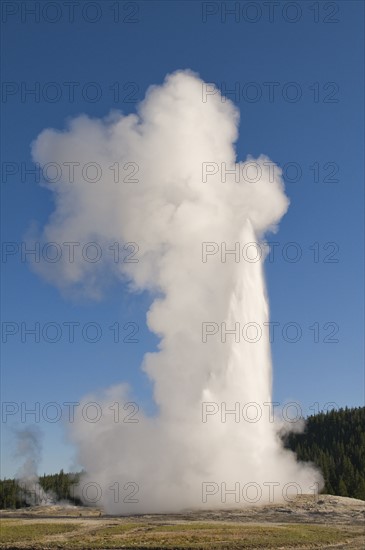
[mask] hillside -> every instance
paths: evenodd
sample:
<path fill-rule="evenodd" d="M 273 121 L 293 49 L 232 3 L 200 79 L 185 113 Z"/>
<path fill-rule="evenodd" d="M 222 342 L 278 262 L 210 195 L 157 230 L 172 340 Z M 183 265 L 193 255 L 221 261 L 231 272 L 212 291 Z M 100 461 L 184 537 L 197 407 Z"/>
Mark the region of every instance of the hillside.
<path fill-rule="evenodd" d="M 299 460 L 312 461 L 320 467 L 326 483 L 322 493 L 351 497 L 365 500 L 365 407 L 349 408 L 336 410 L 311 416 L 307 419 L 305 432 L 301 434 L 290 434 L 286 441 L 286 446 L 290 448 L 296 452 Z"/>

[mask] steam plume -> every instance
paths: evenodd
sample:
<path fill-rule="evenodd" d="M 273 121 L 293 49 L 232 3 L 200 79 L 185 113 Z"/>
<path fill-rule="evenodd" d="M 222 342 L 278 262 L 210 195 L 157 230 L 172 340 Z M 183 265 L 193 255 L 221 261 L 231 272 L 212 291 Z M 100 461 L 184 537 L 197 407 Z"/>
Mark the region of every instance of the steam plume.
<path fill-rule="evenodd" d="M 232 506 L 232 499 L 203 499 L 202 488 L 209 481 L 213 487 L 226 483 L 227 488 L 255 483 L 261 491 L 260 501 L 269 500 L 268 484 L 275 483 L 280 486 L 269 498 L 282 499 L 285 484 L 297 484 L 303 492 L 310 492 L 314 482 L 321 482 L 321 477 L 310 465 L 297 463 L 293 454 L 282 448 L 275 423 L 266 413 L 256 422 L 222 422 L 219 414 L 202 423 L 202 403 L 226 403 L 228 409 L 237 402 L 244 404 L 255 402 L 265 412 L 265 403 L 271 403 L 271 359 L 268 338 L 261 338 L 255 343 L 227 338 L 225 345 L 218 337 L 202 343 L 202 323 L 211 321 L 231 326 L 253 322 L 263 327 L 269 318 L 262 261 L 202 261 L 202 242 L 234 244 L 260 242 L 266 232 L 273 229 L 289 207 L 279 168 L 272 172 L 272 165 L 266 156 L 254 160 L 260 171 L 259 181 L 254 182 L 227 176 L 223 183 L 220 171 L 203 183 L 201 166 L 208 161 L 233 170 L 237 161 L 234 147 L 239 117 L 237 109 L 217 93 L 202 101 L 202 80 L 187 70 L 168 76 L 163 85 L 150 87 L 136 114 L 125 116 L 115 111 L 103 120 L 80 116 L 70 121 L 65 131 L 43 130 L 32 146 L 33 159 L 41 164 L 79 162 L 81 167 L 92 161 L 102 168 L 102 179 L 93 183 L 76 176 L 72 183 L 68 172 L 49 187 L 55 192 L 55 210 L 39 238 L 48 242 L 65 243 L 98 241 L 105 251 L 110 243 L 138 243 L 138 263 L 115 263 L 112 254 L 103 254 L 102 261 L 92 264 L 76 254 L 73 263 L 64 259 L 56 264 L 46 263 L 35 266 L 47 279 L 64 291 L 75 288 L 94 298 L 101 298 L 104 281 L 112 274 L 129 283 L 131 291 L 148 290 L 155 298 L 146 318 L 149 329 L 160 337 L 159 351 L 145 355 L 142 367 L 152 381 L 158 414 L 152 417 L 139 413 L 139 423 L 115 422 L 109 407 L 115 400 L 124 403 L 133 399 L 125 385 L 111 388 L 102 395 L 87 396 L 105 405 L 101 419 L 93 424 L 77 418 L 72 432 L 80 462 L 87 472 L 86 481 L 98 483 L 101 489 L 100 502 L 108 512 L 119 513 L 179 510 L 184 507 L 213 507 Z M 138 182 L 115 182 L 115 162 L 124 169 L 130 164 L 138 169 Z M 239 164 L 241 174 L 253 158 Z"/>
<path fill-rule="evenodd" d="M 31 506 L 40 505 L 46 505 L 54 503 L 55 499 L 51 493 L 44 490 L 39 483 L 39 479 L 37 469 L 41 456 L 41 432 L 37 426 L 29 426 L 16 432 L 17 441 L 16 444 L 16 457 L 23 460 L 22 464 L 18 472 L 16 477 L 26 502 Z"/>

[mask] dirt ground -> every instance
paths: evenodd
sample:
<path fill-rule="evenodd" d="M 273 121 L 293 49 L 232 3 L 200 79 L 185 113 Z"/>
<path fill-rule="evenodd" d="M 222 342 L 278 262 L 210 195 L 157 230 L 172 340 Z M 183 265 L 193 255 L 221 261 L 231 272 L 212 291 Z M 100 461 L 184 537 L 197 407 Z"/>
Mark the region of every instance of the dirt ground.
<path fill-rule="evenodd" d="M 227 510 L 214 510 L 208 511 L 190 510 L 177 514 L 148 514 L 118 517 L 104 515 L 101 509 L 70 506 L 55 506 L 37 507 L 15 510 L 1 510 L 1 515 L 4 529 L 9 535 L 2 538 L 0 548 L 44 549 L 49 548 L 148 548 L 152 549 L 163 548 L 195 549 L 202 548 L 227 549 L 256 548 L 305 549 L 314 548 L 363 550 L 365 546 L 364 526 L 365 522 L 365 501 L 350 498 L 328 495 L 310 496 L 303 495 L 290 502 Z M 290 543 L 290 533 L 301 527 L 303 532 L 308 529 L 308 541 L 301 535 L 296 543 Z M 287 530 L 289 539 L 284 545 L 279 544 L 280 536 L 275 543 L 275 526 L 282 534 L 284 526 Z M 25 525 L 28 530 L 34 525 L 35 534 L 28 540 L 21 535 Z M 37 529 L 47 529 L 47 525 L 55 530 L 54 534 L 41 535 L 37 540 Z M 335 542 L 327 538 L 331 530 L 340 534 Z M 266 539 L 257 538 L 257 546 L 255 535 L 260 532 L 266 533 Z M 57 527 L 67 529 L 76 531 L 57 533 Z M 208 528 L 214 537 L 210 546 Z M 222 533 L 227 534 L 230 528 L 229 535 L 223 543 Z M 117 533 L 113 539 L 108 538 L 108 533 Z M 323 533 L 327 534 L 321 543 L 321 525 Z M 163 533 L 163 537 L 158 540 L 156 532 Z M 318 541 L 312 532 L 318 529 Z M 178 530 L 183 535 L 179 537 L 175 536 Z M 274 533 L 271 545 L 270 533 Z M 19 538 L 15 535 L 19 529 Z"/>

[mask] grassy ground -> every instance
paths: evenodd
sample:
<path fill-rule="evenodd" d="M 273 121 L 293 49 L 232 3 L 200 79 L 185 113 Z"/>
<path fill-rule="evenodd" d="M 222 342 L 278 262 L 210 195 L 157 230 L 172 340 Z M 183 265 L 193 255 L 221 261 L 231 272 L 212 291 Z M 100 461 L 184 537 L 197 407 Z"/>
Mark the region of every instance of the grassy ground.
<path fill-rule="evenodd" d="M 106 519 L 101 521 L 77 519 L 48 520 L 6 519 L 1 522 L 0 548 L 7 549 L 13 548 L 34 549 L 59 549 L 70 550 L 131 548 L 146 549 L 196 549 L 232 550 L 245 549 L 326 548 L 341 543 L 345 544 L 347 548 L 356 548 L 355 540 L 360 536 L 359 530 L 351 527 L 301 524 L 250 524 L 217 522 L 178 522 L 162 524 L 141 521 L 137 523 L 118 519 Z"/>

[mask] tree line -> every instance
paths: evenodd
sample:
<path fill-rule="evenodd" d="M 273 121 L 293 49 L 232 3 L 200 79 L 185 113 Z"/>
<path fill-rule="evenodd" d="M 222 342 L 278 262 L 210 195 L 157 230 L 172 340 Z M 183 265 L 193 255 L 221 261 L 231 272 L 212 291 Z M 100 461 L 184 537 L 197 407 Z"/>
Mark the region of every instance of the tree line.
<path fill-rule="evenodd" d="M 365 407 L 350 408 L 346 408 L 313 415 L 307 418 L 305 432 L 300 434 L 293 433 L 288 436 L 285 441 L 286 446 L 296 452 L 298 460 L 311 461 L 319 467 L 322 472 L 325 481 L 325 485 L 322 493 L 351 497 L 365 500 Z"/>
<path fill-rule="evenodd" d="M 81 473 L 66 473 L 61 469 L 59 473 L 48 475 L 45 474 L 38 479 L 39 487 L 35 484 L 27 483 L 14 479 L 5 479 L 0 481 L 0 509 L 26 507 L 37 501 L 37 492 L 42 499 L 43 497 L 43 491 L 48 495 L 50 503 L 62 502 L 62 501 L 76 505 L 82 505 L 81 500 L 75 494 L 75 487 L 79 484 Z"/>

